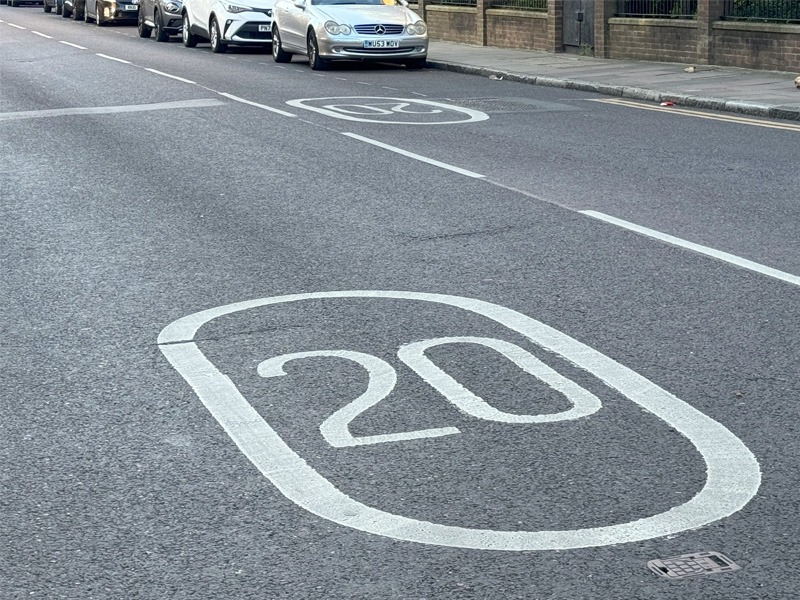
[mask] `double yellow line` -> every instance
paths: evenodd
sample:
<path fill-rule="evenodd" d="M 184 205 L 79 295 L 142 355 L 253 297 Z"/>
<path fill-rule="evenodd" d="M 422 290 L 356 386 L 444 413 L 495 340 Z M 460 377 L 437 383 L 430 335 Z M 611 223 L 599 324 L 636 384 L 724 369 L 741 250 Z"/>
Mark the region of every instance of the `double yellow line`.
<path fill-rule="evenodd" d="M 723 121 L 747 125 L 800 132 L 800 124 L 780 123 L 759 119 L 729 115 L 719 114 L 713 114 L 690 109 L 680 108 L 676 106 L 667 107 L 655 106 L 638 102 L 615 98 L 613 99 L 597 99 L 592 101 L 608 104 L 681 115 L 712 120 Z"/>

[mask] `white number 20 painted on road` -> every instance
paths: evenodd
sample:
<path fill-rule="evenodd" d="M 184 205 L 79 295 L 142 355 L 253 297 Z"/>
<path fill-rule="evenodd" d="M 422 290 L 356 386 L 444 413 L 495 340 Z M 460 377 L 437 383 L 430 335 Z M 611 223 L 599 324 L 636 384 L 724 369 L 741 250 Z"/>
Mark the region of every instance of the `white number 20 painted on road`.
<path fill-rule="evenodd" d="M 724 426 L 637 373 L 567 335 L 521 313 L 486 301 L 448 295 L 397 291 L 340 291 L 279 296 L 227 305 L 188 315 L 168 325 L 158 337 L 160 349 L 243 453 L 286 498 L 314 514 L 341 525 L 377 535 L 419 543 L 475 549 L 514 551 L 564 549 L 611 545 L 650 539 L 700 527 L 740 511 L 759 490 L 761 475 L 757 460 L 742 442 Z M 283 304 L 326 299 L 383 299 L 428 302 L 475 314 L 506 327 L 591 374 L 680 433 L 691 442 L 706 464 L 706 484 L 693 498 L 666 511 L 633 521 L 571 530 L 528 531 L 482 529 L 422 521 L 363 504 L 343 493 L 293 450 L 242 395 L 234 383 L 208 360 L 194 340 L 197 330 L 214 319 L 237 312 Z M 449 337 L 413 343 L 400 348 L 398 357 L 456 406 L 472 416 L 495 421 L 532 423 L 577 418 L 593 413 L 600 407 L 599 400 L 587 391 L 558 374 L 517 345 L 491 338 Z M 423 355 L 427 348 L 449 343 L 481 344 L 498 352 L 569 399 L 573 408 L 560 413 L 541 415 L 516 415 L 499 411 L 458 384 Z M 381 400 L 394 386 L 397 376 L 390 365 L 370 355 L 342 350 L 289 354 L 263 361 L 258 372 L 265 377 L 282 375 L 285 362 L 311 356 L 336 356 L 357 362 L 371 374 L 366 393 L 326 419 L 321 432 L 334 447 L 456 433 L 455 427 L 358 438 L 351 435 L 348 426 L 353 418 Z"/>
<path fill-rule="evenodd" d="M 494 338 L 472 337 L 447 337 L 417 342 L 401 347 L 398 353 L 400 359 L 460 410 L 479 419 L 508 423 L 541 423 L 580 418 L 596 412 L 601 406 L 600 400 L 582 387 L 553 370 L 527 351 L 514 344 Z M 536 377 L 566 397 L 574 405 L 571 409 L 555 414 L 519 415 L 498 410 L 460 384 L 429 360 L 424 353 L 431 347 L 457 343 L 476 344 L 494 349 L 526 372 Z M 333 357 L 351 360 L 361 365 L 370 374 L 367 390 L 359 397 L 327 418 L 319 428 L 323 436 L 334 448 L 442 436 L 460 433 L 459 429 L 451 427 L 360 437 L 351 436 L 348 425 L 359 415 L 377 404 L 391 393 L 397 382 L 396 372 L 390 364 L 372 355 L 344 350 L 302 352 L 282 355 L 263 361 L 258 367 L 258 373 L 263 377 L 285 376 L 283 366 L 289 361 L 312 357 Z"/>

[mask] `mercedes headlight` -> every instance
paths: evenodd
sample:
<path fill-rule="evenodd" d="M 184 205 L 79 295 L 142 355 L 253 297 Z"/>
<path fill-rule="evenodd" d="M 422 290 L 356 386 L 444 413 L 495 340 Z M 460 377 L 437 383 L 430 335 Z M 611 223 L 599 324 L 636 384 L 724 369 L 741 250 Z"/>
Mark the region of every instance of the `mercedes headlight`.
<path fill-rule="evenodd" d="M 249 7 L 247 7 L 231 4 L 225 4 L 225 9 L 230 13 L 237 14 L 253 10 Z"/>
<path fill-rule="evenodd" d="M 171 13 L 176 14 L 180 11 L 181 7 L 181 4 L 174 2 L 167 2 L 164 6 L 164 7 L 166 11 Z"/>
<path fill-rule="evenodd" d="M 411 24 L 406 27 L 406 30 L 409 35 L 423 35 L 427 32 L 427 28 L 425 23 L 421 20 L 415 23 Z"/>
<path fill-rule="evenodd" d="M 353 31 L 349 25 L 341 25 L 333 21 L 327 21 L 324 25 L 325 30 L 331 35 L 348 35 Z"/>

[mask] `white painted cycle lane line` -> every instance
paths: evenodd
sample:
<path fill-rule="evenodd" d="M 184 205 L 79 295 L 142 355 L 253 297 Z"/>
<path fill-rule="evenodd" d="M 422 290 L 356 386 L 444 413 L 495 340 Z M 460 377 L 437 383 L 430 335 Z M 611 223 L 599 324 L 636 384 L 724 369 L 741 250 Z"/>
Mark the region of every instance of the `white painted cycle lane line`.
<path fill-rule="evenodd" d="M 666 243 L 693 251 L 758 273 L 773 278 L 795 285 L 800 286 L 800 276 L 790 274 L 738 256 L 695 243 L 664 233 L 651 229 L 593 210 L 583 210 L 579 213 L 593 218 Z"/>
<path fill-rule="evenodd" d="M 310 293 L 264 298 L 222 306 L 188 315 L 167 326 L 157 338 L 160 349 L 239 448 L 285 497 L 317 516 L 360 531 L 411 542 L 472 549 L 512 551 L 565 549 L 612 545 L 661 537 L 703 526 L 736 513 L 756 495 L 762 478 L 756 458 L 730 430 L 635 372 L 561 332 L 516 311 L 477 299 L 417 292 L 364 290 Z M 417 520 L 368 506 L 343 493 L 298 455 L 248 402 L 230 378 L 208 360 L 193 339 L 201 327 L 217 318 L 252 309 L 313 300 L 349 298 L 403 300 L 428 302 L 479 315 L 527 338 L 535 345 L 562 358 L 594 376 L 680 433 L 694 445 L 706 464 L 707 476 L 703 489 L 687 502 L 656 515 L 625 523 L 570 530 L 538 531 L 517 531 L 470 528 Z M 500 420 L 479 399 L 469 398 L 453 388 L 448 375 L 431 371 L 423 355 L 426 347 L 456 341 L 468 343 L 487 343 L 485 338 L 443 338 L 407 348 L 400 357 L 449 401 L 477 418 Z M 581 418 L 600 408 L 597 400 L 583 395 L 570 381 L 530 363 L 536 377 L 545 377 L 568 398 L 578 412 L 557 418 Z M 335 448 L 353 444 L 346 431 L 349 420 L 381 399 L 357 399 L 343 415 L 340 410 L 329 418 L 326 438 Z M 266 377 L 281 375 L 281 364 L 304 356 L 286 355 L 263 362 L 260 374 Z M 500 351 L 515 354 L 517 350 L 501 340 L 489 341 Z M 380 369 L 362 357 L 342 356 L 361 362 L 378 374 Z M 385 387 L 391 380 L 383 376 L 377 385 Z M 431 430 L 431 436 L 458 433 Z M 364 440 L 368 443 L 380 443 L 388 440 Z"/>

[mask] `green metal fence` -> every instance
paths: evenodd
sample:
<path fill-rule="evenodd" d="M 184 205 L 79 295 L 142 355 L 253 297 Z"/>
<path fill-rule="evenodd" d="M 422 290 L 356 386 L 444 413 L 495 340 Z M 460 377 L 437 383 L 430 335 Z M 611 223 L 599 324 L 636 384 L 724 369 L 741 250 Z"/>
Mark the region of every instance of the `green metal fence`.
<path fill-rule="evenodd" d="M 698 0 L 618 0 L 617 3 L 616 15 L 623 17 L 656 18 L 696 19 Z"/>
<path fill-rule="evenodd" d="M 800 0 L 726 0 L 723 19 L 730 20 L 757 22 L 790 23 L 800 23 Z"/>
<path fill-rule="evenodd" d="M 507 8 L 511 9 L 541 12 L 548 12 L 548 0 L 490 0 L 490 8 Z"/>

